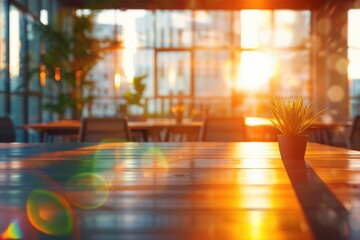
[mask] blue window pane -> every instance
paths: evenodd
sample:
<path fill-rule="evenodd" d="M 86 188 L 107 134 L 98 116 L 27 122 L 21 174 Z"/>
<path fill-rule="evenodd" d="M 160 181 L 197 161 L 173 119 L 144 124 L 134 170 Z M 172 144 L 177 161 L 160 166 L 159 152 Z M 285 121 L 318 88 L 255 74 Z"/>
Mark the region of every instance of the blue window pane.
<path fill-rule="evenodd" d="M 16 127 L 17 126 L 24 124 L 24 96 L 20 95 L 12 95 L 11 98 L 11 111 L 10 113 Z M 17 129 L 16 132 L 16 141 L 21 142 L 25 141 L 24 140 L 24 131 L 22 130 Z"/>
<path fill-rule="evenodd" d="M 0 116 L 3 116 L 7 115 L 5 113 L 5 96 L 4 94 L 0 94 Z"/>
<path fill-rule="evenodd" d="M 0 91 L 3 91 L 5 88 L 5 83 L 6 73 L 5 75 L 6 67 L 6 33 L 5 4 L 5 0 L 0 0 Z"/>

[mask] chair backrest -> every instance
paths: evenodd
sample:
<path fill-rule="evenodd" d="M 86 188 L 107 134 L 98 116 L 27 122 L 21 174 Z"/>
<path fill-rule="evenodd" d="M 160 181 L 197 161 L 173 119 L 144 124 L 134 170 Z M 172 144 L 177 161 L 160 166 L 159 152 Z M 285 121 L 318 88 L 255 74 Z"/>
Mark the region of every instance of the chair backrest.
<path fill-rule="evenodd" d="M 244 117 L 205 117 L 203 125 L 201 130 L 200 137 L 200 141 L 211 142 L 235 142 L 246 141 L 246 130 Z"/>
<path fill-rule="evenodd" d="M 15 142 L 15 129 L 11 118 L 9 117 L 0 117 L 0 142 L 4 143 L 7 142 Z"/>
<path fill-rule="evenodd" d="M 359 116 L 355 116 L 353 121 L 350 136 L 350 142 L 351 148 L 356 150 L 360 150 L 360 116 L 358 115 Z"/>
<path fill-rule="evenodd" d="M 80 142 L 118 142 L 131 141 L 130 134 L 126 117 L 114 117 L 112 118 L 83 118 L 80 131 Z"/>

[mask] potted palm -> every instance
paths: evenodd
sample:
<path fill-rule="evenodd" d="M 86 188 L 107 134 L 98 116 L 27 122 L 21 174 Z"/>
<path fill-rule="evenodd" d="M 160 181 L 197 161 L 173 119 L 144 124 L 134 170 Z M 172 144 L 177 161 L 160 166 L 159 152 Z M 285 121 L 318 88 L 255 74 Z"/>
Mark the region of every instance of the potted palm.
<path fill-rule="evenodd" d="M 283 135 L 278 135 L 278 143 L 281 156 L 283 161 L 289 161 L 293 162 L 302 160 L 303 163 L 305 154 L 308 136 L 305 131 L 311 126 L 311 124 L 323 114 L 324 110 L 316 112 L 314 110 L 313 102 L 304 105 L 304 98 L 299 96 L 286 100 L 272 97 L 270 109 L 274 118 L 273 123 Z"/>

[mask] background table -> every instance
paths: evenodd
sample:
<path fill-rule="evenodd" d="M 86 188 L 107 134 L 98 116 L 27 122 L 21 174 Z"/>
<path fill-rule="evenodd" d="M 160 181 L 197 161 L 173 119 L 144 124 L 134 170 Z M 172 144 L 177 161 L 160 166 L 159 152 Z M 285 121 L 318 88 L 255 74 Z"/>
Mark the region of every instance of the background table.
<path fill-rule="evenodd" d="M 63 234 L 61 239 L 302 239 L 358 239 L 360 226 L 359 188 L 360 184 L 360 152 L 309 143 L 306 158 L 309 165 L 307 169 L 285 169 L 279 156 L 277 143 L 248 143 L 113 143 L 93 145 L 89 144 L 0 144 L 0 228 L 2 232 L 11 224 L 21 231 L 22 239 L 53 239 L 51 233 Z M 49 225 L 41 227 L 33 223 L 36 216 Z M 26 212 L 28 203 L 39 209 L 31 214 Z M 47 204 L 41 204 L 41 195 L 47 195 Z M 69 216 L 66 221 L 56 221 L 56 217 Z M 71 227 L 68 233 L 64 232 L 64 225 Z"/>
<path fill-rule="evenodd" d="M 186 133 L 196 133 L 197 135 L 203 123 L 198 121 L 194 122 L 187 119 L 180 124 L 176 123 L 175 119 L 150 119 L 146 121 L 129 121 L 128 124 L 130 131 L 135 132 L 139 132 L 143 134 L 145 142 L 147 141 L 149 136 L 155 141 L 165 141 L 169 140 L 170 136 L 168 137 L 169 131 L 165 133 L 165 137 L 161 139 L 160 132 L 163 130 L 177 130 L 176 132 L 182 133 L 180 132 L 182 131 Z M 49 137 L 53 136 L 78 135 L 81 124 L 80 120 L 62 120 L 58 121 L 43 123 L 35 123 L 19 126 L 20 129 L 30 130 L 34 130 L 40 132 L 40 142 L 47 142 Z"/>
<path fill-rule="evenodd" d="M 177 124 L 175 119 L 149 119 L 146 121 L 129 121 L 128 123 L 129 129 L 133 132 L 141 133 L 140 137 L 145 141 L 151 140 L 152 141 L 197 141 L 202 123 L 202 121 L 190 121 L 189 119 L 185 119 L 181 124 Z M 40 142 L 46 142 L 54 136 L 78 135 L 81 124 L 79 120 L 62 120 L 45 123 L 35 123 L 19 126 L 19 128 L 27 130 L 34 130 L 40 132 Z M 248 141 L 276 141 L 279 132 L 273 125 L 269 119 L 256 117 L 246 117 L 245 120 Z M 311 142 L 313 141 L 330 145 L 333 145 L 334 134 L 338 128 L 351 128 L 351 121 L 335 122 L 326 122 L 316 121 L 312 126 L 309 133 Z"/>

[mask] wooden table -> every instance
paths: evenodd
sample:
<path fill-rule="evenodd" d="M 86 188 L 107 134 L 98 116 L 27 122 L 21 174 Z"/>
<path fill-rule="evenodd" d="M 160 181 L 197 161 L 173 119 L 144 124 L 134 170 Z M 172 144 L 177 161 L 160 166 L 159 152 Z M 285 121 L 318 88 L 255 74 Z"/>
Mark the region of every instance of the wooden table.
<path fill-rule="evenodd" d="M 306 155 L 308 169 L 285 169 L 280 158 L 276 143 L 198 143 L 113 143 L 93 145 L 89 144 L 0 144 L 0 228 L 3 233 L 10 225 L 15 232 L 11 237 L 26 239 L 237 239 L 359 239 L 360 221 L 360 152 L 347 150 L 313 143 L 309 143 Z M 10 238 L 3 234 L 3 238 Z"/>
<path fill-rule="evenodd" d="M 180 128 L 187 131 L 199 132 L 200 127 L 202 126 L 202 122 L 194 122 L 189 120 L 185 120 L 180 124 L 176 123 L 175 119 L 150 119 L 146 121 L 129 121 L 128 124 L 130 131 L 143 133 L 146 142 L 150 131 L 160 131 L 164 129 Z M 46 142 L 48 137 L 48 136 L 61 135 L 74 135 L 78 134 L 81 124 L 80 120 L 62 120 L 58 121 L 43 123 L 36 123 L 19 126 L 19 128 L 27 130 L 34 130 L 40 133 L 40 142 Z"/>

